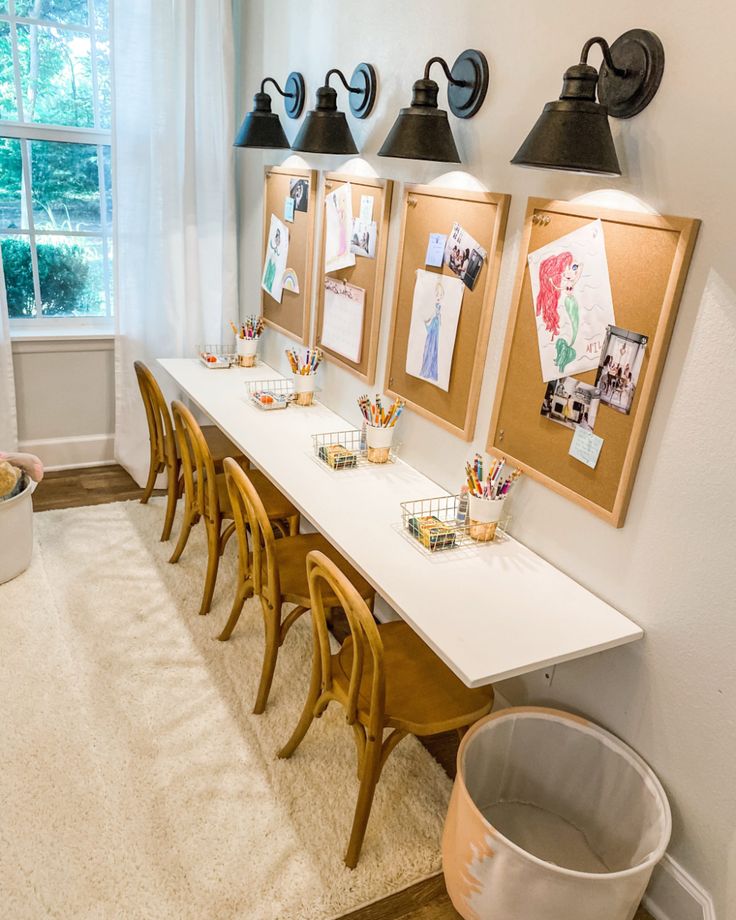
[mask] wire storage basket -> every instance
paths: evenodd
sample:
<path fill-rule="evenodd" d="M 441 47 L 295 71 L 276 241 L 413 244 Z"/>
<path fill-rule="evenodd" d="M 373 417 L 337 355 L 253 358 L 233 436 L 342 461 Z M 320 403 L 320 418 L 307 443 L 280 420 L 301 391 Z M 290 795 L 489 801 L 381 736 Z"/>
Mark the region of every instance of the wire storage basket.
<path fill-rule="evenodd" d="M 294 395 L 294 389 L 292 380 L 280 379 L 249 381 L 247 385 L 251 401 L 260 409 L 267 411 L 286 408 L 293 399 Z"/>
<path fill-rule="evenodd" d="M 489 537 L 484 531 L 482 537 L 477 531 L 477 526 L 470 520 L 467 495 L 447 495 L 439 497 L 405 502 L 401 503 L 403 530 L 413 538 L 417 545 L 432 553 L 482 544 L 502 539 L 507 518 L 494 524 L 493 535 Z"/>
<path fill-rule="evenodd" d="M 312 435 L 313 445 L 313 451 L 316 458 L 332 470 L 341 470 L 363 468 L 375 468 L 376 464 L 371 461 L 366 439 L 365 430 L 357 429 L 317 434 Z M 396 449 L 392 448 L 387 462 L 394 462 Z"/>
<path fill-rule="evenodd" d="M 235 364 L 237 360 L 237 354 L 232 347 L 228 347 L 218 344 L 201 344 L 198 348 L 200 362 L 209 369 L 221 369 L 228 368 Z"/>

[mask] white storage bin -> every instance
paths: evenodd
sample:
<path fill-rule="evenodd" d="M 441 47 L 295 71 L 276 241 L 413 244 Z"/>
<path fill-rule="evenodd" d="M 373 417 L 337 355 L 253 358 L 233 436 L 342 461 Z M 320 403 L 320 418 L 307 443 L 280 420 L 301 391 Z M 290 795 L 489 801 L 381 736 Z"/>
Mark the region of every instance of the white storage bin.
<path fill-rule="evenodd" d="M 26 570 L 31 560 L 33 545 L 33 518 L 32 493 L 35 487 L 29 477 L 25 476 L 25 487 L 18 495 L 0 502 L 0 584 L 7 582 Z"/>
<path fill-rule="evenodd" d="M 635 752 L 597 725 L 568 713 L 533 706 L 502 710 L 478 722 L 463 739 L 458 755 L 458 769 L 443 837 L 443 865 L 448 891 L 456 910 L 467 920 L 632 920 L 654 868 L 668 846 L 672 818 L 665 794 L 653 772 Z"/>

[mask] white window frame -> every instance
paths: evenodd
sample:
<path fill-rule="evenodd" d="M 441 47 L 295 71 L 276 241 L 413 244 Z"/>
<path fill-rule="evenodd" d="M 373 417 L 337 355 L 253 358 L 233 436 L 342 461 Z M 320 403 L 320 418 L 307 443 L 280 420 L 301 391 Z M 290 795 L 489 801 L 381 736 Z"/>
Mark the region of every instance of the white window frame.
<path fill-rule="evenodd" d="M 9 318 L 11 337 L 23 338 L 32 333 L 45 336 L 57 333 L 64 335 L 72 331 L 98 333 L 102 331 L 112 333 L 114 329 L 113 302 L 113 281 L 110 255 L 113 244 L 113 230 L 105 193 L 104 158 L 103 147 L 109 147 L 112 162 L 112 130 L 101 127 L 101 119 L 96 46 L 98 34 L 93 0 L 88 0 L 88 26 L 19 16 L 15 15 L 15 0 L 8 0 L 8 11 L 0 13 L 0 22 L 8 22 L 10 27 L 18 120 L 0 120 L 0 137 L 20 140 L 23 169 L 26 176 L 31 176 L 29 143 L 35 140 L 93 145 L 97 146 L 98 182 L 100 201 L 100 231 L 36 231 L 33 214 L 31 182 L 25 184 L 26 208 L 29 226 L 22 230 L 0 231 L 0 239 L 7 237 L 25 237 L 30 241 L 36 311 L 33 317 Z M 24 121 L 22 85 L 17 40 L 17 25 L 51 28 L 89 35 L 95 128 L 54 125 Z M 63 316 L 43 316 L 39 282 L 36 240 L 38 236 L 85 237 L 101 240 L 106 309 L 105 315 Z M 108 39 L 110 43 L 110 66 L 112 79 L 112 8 L 108 12 Z"/>

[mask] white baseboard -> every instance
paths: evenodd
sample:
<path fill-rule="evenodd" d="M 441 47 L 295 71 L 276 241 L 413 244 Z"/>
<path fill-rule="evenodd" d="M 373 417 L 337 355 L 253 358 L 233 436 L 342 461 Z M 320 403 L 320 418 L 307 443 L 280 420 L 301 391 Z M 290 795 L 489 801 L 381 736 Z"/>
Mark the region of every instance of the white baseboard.
<path fill-rule="evenodd" d="M 114 434 L 42 439 L 19 442 L 19 450 L 37 455 L 43 461 L 45 471 L 52 471 L 101 465 L 111 465 L 115 463 L 113 448 L 114 444 Z"/>
<path fill-rule="evenodd" d="M 711 897 L 670 855 L 666 854 L 655 869 L 644 899 L 644 905 L 655 920 L 716 920 L 715 906 Z"/>

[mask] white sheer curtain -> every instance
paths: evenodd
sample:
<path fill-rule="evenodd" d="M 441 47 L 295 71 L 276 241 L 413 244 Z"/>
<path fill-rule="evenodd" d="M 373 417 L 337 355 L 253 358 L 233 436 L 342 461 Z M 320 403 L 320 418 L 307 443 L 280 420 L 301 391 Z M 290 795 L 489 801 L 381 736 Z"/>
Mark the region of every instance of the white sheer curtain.
<path fill-rule="evenodd" d="M 228 321 L 238 319 L 234 160 L 234 57 L 231 0 L 116 0 L 114 7 L 114 57 L 113 130 L 117 337 L 116 342 L 116 457 L 141 485 L 145 480 L 148 458 L 146 421 L 133 370 L 134 359 L 145 360 L 164 385 L 166 375 L 152 362 L 159 356 L 194 356 L 197 344 L 222 341 Z"/>
<path fill-rule="evenodd" d="M 1 254 L 0 257 L 0 451 L 11 452 L 17 450 L 18 440 L 14 377 L 9 326 L 6 292 Z"/>

